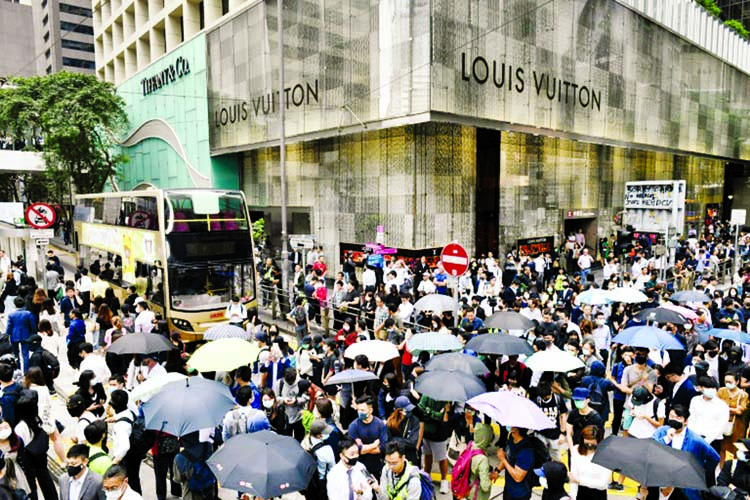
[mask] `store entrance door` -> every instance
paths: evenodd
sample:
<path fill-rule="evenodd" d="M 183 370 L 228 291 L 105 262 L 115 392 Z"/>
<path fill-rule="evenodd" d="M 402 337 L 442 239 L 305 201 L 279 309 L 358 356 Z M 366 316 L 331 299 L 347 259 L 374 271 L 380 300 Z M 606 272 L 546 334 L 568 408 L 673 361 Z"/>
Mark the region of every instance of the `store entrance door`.
<path fill-rule="evenodd" d="M 585 237 L 586 246 L 589 250 L 590 255 L 592 255 L 596 259 L 598 254 L 597 241 L 597 230 L 598 226 L 597 222 L 597 218 L 586 218 L 566 219 L 564 222 L 564 231 L 566 240 L 572 233 L 574 235 L 578 233 L 579 229 L 582 230 Z"/>

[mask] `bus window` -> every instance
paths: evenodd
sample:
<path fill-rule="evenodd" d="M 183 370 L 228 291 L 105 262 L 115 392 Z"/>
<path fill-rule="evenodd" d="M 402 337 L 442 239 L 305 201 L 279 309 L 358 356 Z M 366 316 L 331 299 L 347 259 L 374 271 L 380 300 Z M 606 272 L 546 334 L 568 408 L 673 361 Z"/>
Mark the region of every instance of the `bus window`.
<path fill-rule="evenodd" d="M 158 222 L 157 201 L 155 197 L 140 196 L 134 197 L 123 198 L 120 205 L 120 211 L 118 220 L 118 224 L 127 226 L 133 228 L 154 230 L 158 230 Z"/>
<path fill-rule="evenodd" d="M 173 308 L 178 310 L 191 311 L 215 309 L 228 305 L 233 295 L 248 297 L 252 295 L 253 271 L 252 263 L 246 264 L 211 264 L 204 266 L 170 265 L 169 270 L 169 289 Z"/>
<path fill-rule="evenodd" d="M 179 233 L 196 232 L 234 231 L 248 230 L 249 226 L 245 213 L 242 197 L 237 193 L 186 191 L 170 191 L 167 196 L 169 202 L 166 207 L 167 227 L 168 232 Z"/>

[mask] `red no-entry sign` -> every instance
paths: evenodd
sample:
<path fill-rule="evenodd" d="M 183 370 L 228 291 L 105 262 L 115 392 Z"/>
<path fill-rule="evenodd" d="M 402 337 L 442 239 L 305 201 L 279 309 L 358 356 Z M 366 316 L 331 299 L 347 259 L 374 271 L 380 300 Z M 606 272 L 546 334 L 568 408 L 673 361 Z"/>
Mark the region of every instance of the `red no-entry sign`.
<path fill-rule="evenodd" d="M 462 246 L 456 243 L 450 243 L 444 247 L 441 253 L 441 261 L 447 273 L 453 276 L 458 276 L 463 274 L 467 271 L 469 264 L 469 260 L 467 252 Z"/>
<path fill-rule="evenodd" d="M 34 203 L 27 208 L 25 212 L 25 217 L 28 224 L 35 229 L 45 229 L 49 228 L 54 224 L 56 217 L 55 210 L 49 204 L 43 203 Z"/>

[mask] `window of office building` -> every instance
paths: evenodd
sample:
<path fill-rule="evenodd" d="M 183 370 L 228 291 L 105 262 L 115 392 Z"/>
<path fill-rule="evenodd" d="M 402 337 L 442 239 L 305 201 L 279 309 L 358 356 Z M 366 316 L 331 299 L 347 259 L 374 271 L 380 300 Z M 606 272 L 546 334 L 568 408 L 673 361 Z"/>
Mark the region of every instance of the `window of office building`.
<path fill-rule="evenodd" d="M 48 0 L 42 0 L 41 7 L 44 8 L 46 7 L 47 3 Z"/>
<path fill-rule="evenodd" d="M 52 72 L 52 67 L 51 65 L 46 68 L 46 74 L 51 74 Z"/>
<path fill-rule="evenodd" d="M 93 17 L 92 10 L 88 8 L 62 3 L 60 3 L 59 6 L 61 12 L 79 16 L 89 17 L 89 18 Z"/>
<path fill-rule="evenodd" d="M 45 52 L 45 56 L 48 60 L 51 54 L 51 49 L 48 48 Z"/>
<path fill-rule="evenodd" d="M 87 69 L 94 69 L 95 65 L 94 61 L 89 61 L 73 58 L 63 57 L 62 60 L 63 66 L 73 67 Z"/>
<path fill-rule="evenodd" d="M 62 30 L 69 31 L 89 35 L 93 35 L 93 27 L 80 24 L 76 24 L 64 21 L 60 21 L 60 27 Z"/>
<path fill-rule="evenodd" d="M 48 22 L 48 14 L 44 14 L 46 15 L 43 18 L 43 25 L 45 25 L 46 26 Z"/>
<path fill-rule="evenodd" d="M 50 34 L 48 30 L 44 35 L 43 38 L 44 42 L 47 42 L 49 40 Z"/>
<path fill-rule="evenodd" d="M 65 48 L 93 53 L 95 52 L 94 44 L 89 43 L 81 42 L 73 40 L 63 39 L 62 38 L 61 43 L 62 47 Z"/>
<path fill-rule="evenodd" d="M 226 15 L 229 11 L 229 0 L 222 0 L 222 15 Z"/>

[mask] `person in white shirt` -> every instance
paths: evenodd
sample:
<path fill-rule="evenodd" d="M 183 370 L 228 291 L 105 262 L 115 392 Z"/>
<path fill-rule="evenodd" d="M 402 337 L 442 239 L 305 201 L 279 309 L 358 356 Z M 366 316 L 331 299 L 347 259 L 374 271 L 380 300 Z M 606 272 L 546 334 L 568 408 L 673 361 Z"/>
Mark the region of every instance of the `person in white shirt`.
<path fill-rule="evenodd" d="M 594 261 L 593 257 L 590 256 L 587 248 L 584 248 L 582 252 L 577 261 L 577 263 L 581 271 L 581 278 L 582 282 L 586 282 L 586 279 L 591 270 L 591 267 Z"/>
<path fill-rule="evenodd" d="M 144 498 L 132 489 L 128 483 L 129 482 L 126 469 L 118 465 L 114 465 L 107 470 L 104 476 L 102 485 L 106 500 L 141 500 Z"/>
<path fill-rule="evenodd" d="M 593 425 L 584 428 L 581 432 L 578 445 L 572 448 L 570 457 L 571 467 L 570 473 L 571 497 L 581 500 L 606 500 L 608 484 L 611 474 L 610 470 L 593 463 L 592 459 L 601 440 L 600 430 L 597 426 Z"/>
<path fill-rule="evenodd" d="M 436 288 L 432 280 L 429 272 L 425 272 L 423 275 L 423 280 L 419 284 L 417 290 L 419 295 L 422 296 L 435 293 Z"/>
<path fill-rule="evenodd" d="M 247 311 L 245 307 L 241 304 L 239 296 L 233 295 L 232 299 L 225 312 L 225 318 L 228 319 L 231 325 L 242 326 L 244 322 L 247 318 Z"/>
<path fill-rule="evenodd" d="M 339 441 L 340 453 L 340 461 L 329 471 L 327 479 L 327 492 L 329 500 L 370 500 L 372 496 L 372 489 L 370 483 L 370 476 L 366 468 L 359 460 L 359 445 L 351 439 L 346 438 Z"/>
<path fill-rule="evenodd" d="M 129 398 L 127 392 L 122 390 L 114 390 L 110 396 L 110 405 L 114 414 L 113 418 L 114 423 L 110 425 L 112 429 L 113 444 L 110 451 L 110 455 L 114 464 L 120 464 L 124 460 L 130 448 L 130 436 L 132 432 L 132 424 L 135 419 L 135 415 L 128 407 L 128 402 Z"/>
<path fill-rule="evenodd" d="M 644 267 L 640 269 L 640 272 L 637 277 L 634 284 L 634 288 L 642 291 L 645 290 L 646 283 L 650 280 L 651 276 L 648 272 L 648 267 Z"/>
<path fill-rule="evenodd" d="M 603 279 L 608 280 L 613 276 L 617 277 L 619 274 L 619 267 L 617 263 L 613 257 L 609 257 L 606 263 L 603 268 Z"/>
<path fill-rule="evenodd" d="M 373 268 L 369 266 L 367 266 L 364 271 L 362 275 L 362 283 L 365 291 L 375 291 L 376 284 L 377 280 L 377 276 Z"/>
<path fill-rule="evenodd" d="M 626 404 L 630 411 L 632 418 L 632 422 L 628 430 L 628 435 L 635 438 L 643 439 L 647 439 L 651 438 L 655 431 L 662 426 L 665 418 L 665 399 L 655 399 L 644 386 L 637 386 L 633 391 L 632 396 Z"/>
<path fill-rule="evenodd" d="M 611 331 L 610 327 L 606 322 L 604 312 L 597 312 L 594 317 L 595 328 L 592 332 L 592 336 L 594 339 L 596 348 L 606 365 L 608 357 L 609 349 L 611 342 Z"/>
<path fill-rule="evenodd" d="M 91 343 L 86 342 L 80 345 L 80 355 L 83 359 L 80 366 L 80 371 L 91 370 L 95 376 L 93 383 L 100 383 L 103 385 L 107 384 L 111 374 L 104 357 L 93 353 L 94 349 Z"/>
<path fill-rule="evenodd" d="M 319 479 L 325 480 L 335 465 L 335 458 L 333 450 L 331 446 L 325 442 L 333 431 L 333 427 L 329 425 L 322 419 L 317 419 L 311 423 L 309 435 L 304 438 L 301 444 L 303 448 L 310 452 L 315 457 L 317 464 L 317 472 Z"/>
<path fill-rule="evenodd" d="M 11 260 L 7 255 L 4 250 L 0 250 L 0 273 L 4 276 L 8 274 L 11 270 Z"/>
<path fill-rule="evenodd" d="M 139 332 L 146 333 L 151 333 L 154 327 L 155 314 L 150 310 L 147 302 L 143 300 L 137 302 L 136 306 L 137 316 L 134 322 L 134 330 L 137 334 Z"/>
<path fill-rule="evenodd" d="M 405 322 L 411 321 L 411 317 L 414 310 L 414 305 L 410 301 L 410 296 L 404 292 L 401 296 L 401 303 L 396 314 L 398 318 Z"/>
<path fill-rule="evenodd" d="M 702 394 L 694 397 L 691 401 L 689 409 L 690 417 L 687 428 L 700 435 L 710 444 L 717 440 L 723 440 L 724 423 L 729 421 L 729 408 L 727 404 L 716 396 L 718 387 L 718 383 L 713 378 L 704 376 L 697 381 L 698 389 Z"/>
<path fill-rule="evenodd" d="M 133 362 L 131 362 L 128 372 L 128 383 L 129 387 L 133 381 L 131 389 L 136 385 L 141 383 L 148 379 L 166 375 L 167 373 L 166 369 L 158 362 L 158 358 L 154 355 L 148 355 L 142 362 L 140 367 L 136 368 Z"/>

